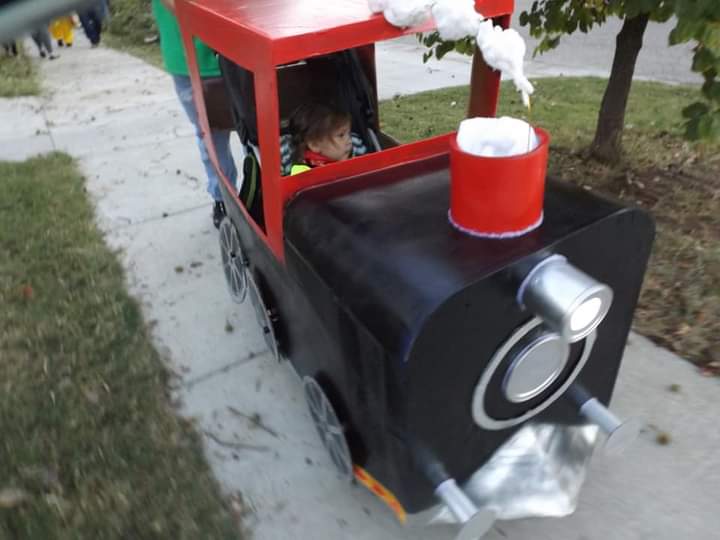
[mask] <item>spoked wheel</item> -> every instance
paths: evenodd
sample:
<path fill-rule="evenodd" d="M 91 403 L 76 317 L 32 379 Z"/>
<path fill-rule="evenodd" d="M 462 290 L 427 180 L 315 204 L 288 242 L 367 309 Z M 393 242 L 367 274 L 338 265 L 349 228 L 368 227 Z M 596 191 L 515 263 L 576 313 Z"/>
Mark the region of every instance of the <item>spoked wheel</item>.
<path fill-rule="evenodd" d="M 241 303 L 245 300 L 248 289 L 247 266 L 247 260 L 241 246 L 238 232 L 231 220 L 227 216 L 222 219 L 219 229 L 219 238 L 223 268 L 230 295 L 235 302 Z"/>
<path fill-rule="evenodd" d="M 280 354 L 275 327 L 278 321 L 277 313 L 274 309 L 267 305 L 263 298 L 259 287 L 251 272 L 245 272 L 251 302 L 255 310 L 257 321 L 263 333 L 264 338 L 267 345 L 274 358 L 280 362 Z"/>
<path fill-rule="evenodd" d="M 350 452 L 343 428 L 332 405 L 321 387 L 315 379 L 309 376 L 304 376 L 303 383 L 305 396 L 312 418 L 323 444 L 329 453 L 332 460 L 342 478 L 349 481 L 353 479 L 353 467 Z"/>

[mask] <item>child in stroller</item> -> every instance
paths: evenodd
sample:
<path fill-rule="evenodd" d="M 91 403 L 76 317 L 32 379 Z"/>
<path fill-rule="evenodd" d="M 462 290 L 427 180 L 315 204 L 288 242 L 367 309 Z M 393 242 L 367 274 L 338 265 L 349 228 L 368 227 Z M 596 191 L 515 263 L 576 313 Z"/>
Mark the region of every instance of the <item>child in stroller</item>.
<path fill-rule="evenodd" d="M 352 118 L 350 114 L 333 105 L 319 104 L 302 105 L 295 110 L 290 119 L 289 124 L 292 148 L 292 163 L 290 175 L 299 174 L 312 168 L 347 159 L 356 155 L 362 155 L 367 151 L 358 136 L 351 133 Z"/>

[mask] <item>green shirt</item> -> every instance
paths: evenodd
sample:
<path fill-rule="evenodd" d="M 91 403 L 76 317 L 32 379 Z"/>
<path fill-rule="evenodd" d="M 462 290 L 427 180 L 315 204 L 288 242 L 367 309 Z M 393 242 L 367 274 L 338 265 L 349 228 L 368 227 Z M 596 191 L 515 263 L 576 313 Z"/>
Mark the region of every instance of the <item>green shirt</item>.
<path fill-rule="evenodd" d="M 161 53 L 166 70 L 172 75 L 189 75 L 181 34 L 174 14 L 165 7 L 160 0 L 152 0 L 152 11 L 156 21 L 160 36 Z M 201 77 L 217 77 L 221 75 L 217 58 L 214 52 L 196 38 L 194 38 L 198 67 Z"/>

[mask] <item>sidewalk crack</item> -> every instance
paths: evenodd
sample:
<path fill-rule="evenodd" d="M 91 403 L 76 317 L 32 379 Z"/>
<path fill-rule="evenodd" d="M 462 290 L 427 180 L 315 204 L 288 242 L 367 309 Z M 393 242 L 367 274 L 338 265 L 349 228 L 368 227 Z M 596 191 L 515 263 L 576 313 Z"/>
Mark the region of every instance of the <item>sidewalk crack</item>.
<path fill-rule="evenodd" d="M 188 380 L 180 383 L 177 387 L 187 390 L 191 389 L 198 384 L 210 379 L 219 374 L 228 372 L 235 368 L 249 363 L 259 358 L 269 355 L 269 351 L 268 349 L 258 352 L 251 352 L 246 356 L 242 358 L 224 365 Z"/>

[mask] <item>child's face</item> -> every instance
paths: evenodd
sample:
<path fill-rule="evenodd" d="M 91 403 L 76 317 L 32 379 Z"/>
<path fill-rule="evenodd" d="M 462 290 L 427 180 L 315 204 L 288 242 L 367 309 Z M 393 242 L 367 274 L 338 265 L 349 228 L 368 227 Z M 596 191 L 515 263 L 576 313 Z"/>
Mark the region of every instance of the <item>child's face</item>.
<path fill-rule="evenodd" d="M 321 154 L 335 161 L 339 161 L 348 159 L 352 151 L 352 143 L 350 130 L 351 128 L 350 122 L 347 122 L 337 128 L 327 136 L 317 141 L 308 141 L 308 147 L 313 151 Z"/>

